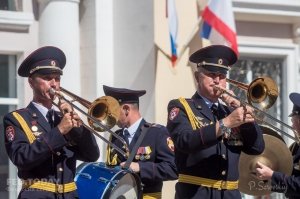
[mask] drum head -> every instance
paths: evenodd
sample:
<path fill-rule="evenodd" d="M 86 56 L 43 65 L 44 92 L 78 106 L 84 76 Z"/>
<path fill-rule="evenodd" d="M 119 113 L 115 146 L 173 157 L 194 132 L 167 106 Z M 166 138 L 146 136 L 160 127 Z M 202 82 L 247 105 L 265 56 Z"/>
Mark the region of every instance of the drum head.
<path fill-rule="evenodd" d="M 77 168 L 77 172 L 75 177 L 75 181 L 77 186 L 77 191 L 80 199 L 89 199 L 93 198 L 98 199 L 142 199 L 142 193 L 140 177 L 134 173 L 127 170 L 122 170 L 121 168 L 117 167 L 112 168 L 108 167 L 103 163 L 83 163 Z"/>
<path fill-rule="evenodd" d="M 118 184 L 113 188 L 109 198 L 112 199 L 138 199 L 139 197 L 141 188 L 140 187 L 140 183 L 138 179 L 133 174 L 127 173 L 119 180 Z"/>

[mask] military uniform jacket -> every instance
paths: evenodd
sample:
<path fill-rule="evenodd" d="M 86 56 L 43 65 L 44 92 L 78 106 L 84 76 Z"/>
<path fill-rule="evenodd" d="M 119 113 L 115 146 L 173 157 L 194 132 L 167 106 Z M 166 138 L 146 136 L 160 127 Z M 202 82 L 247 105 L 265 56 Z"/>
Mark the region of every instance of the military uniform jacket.
<path fill-rule="evenodd" d="M 177 179 L 177 175 L 175 163 L 174 158 L 173 145 L 166 127 L 159 125 L 153 125 L 148 129 L 144 138 L 138 149 L 133 162 L 138 162 L 140 169 L 139 175 L 141 180 L 143 184 L 143 193 L 152 193 L 161 192 L 163 181 L 168 180 L 173 180 Z M 129 151 L 131 152 L 141 133 L 141 127 L 145 124 L 145 120 L 143 119 L 140 124 L 129 146 Z M 117 153 L 117 165 L 127 160 L 118 152 L 113 148 L 112 151 L 107 155 L 111 158 Z M 122 142 L 114 137 L 110 140 L 119 147 L 124 149 Z M 115 132 L 120 136 L 124 138 L 123 129 L 121 129 Z"/>
<path fill-rule="evenodd" d="M 4 129 L 6 134 L 5 139 L 5 145 L 8 156 L 13 163 L 18 169 L 18 177 L 24 180 L 34 182 L 37 180 L 58 184 L 65 184 L 74 181 L 74 177 L 76 169 L 76 160 L 87 161 L 96 161 L 99 156 L 99 149 L 92 133 L 83 127 L 78 128 L 74 128 L 67 134 L 69 138 L 67 138 L 61 134 L 57 127 L 51 129 L 50 125 L 44 117 L 34 105 L 30 103 L 27 108 L 15 111 L 20 114 L 24 119 L 34 135 L 35 139 L 31 144 L 20 124 L 13 115 L 12 113 L 8 113 L 4 118 Z M 28 198 L 32 199 L 39 198 L 76 198 L 77 194 L 76 191 L 63 194 L 56 194 L 46 191 L 36 190 L 25 190 L 20 191 L 19 198 Z M 57 111 L 55 119 L 58 124 L 61 119 L 61 114 Z M 72 146 L 70 143 L 72 140 Z"/>
<path fill-rule="evenodd" d="M 178 99 L 169 101 L 168 109 L 169 115 L 167 127 L 171 135 L 175 148 L 175 159 L 179 175 L 181 174 L 217 180 L 230 181 L 235 181 L 239 179 L 238 167 L 240 154 L 242 151 L 248 154 L 256 155 L 262 153 L 264 149 L 264 143 L 261 130 L 257 124 L 253 123 L 248 123 L 240 126 L 239 129 L 243 139 L 243 146 L 230 146 L 220 137 L 216 138 L 216 128 L 212 111 L 208 107 L 202 97 L 195 93 L 191 99 L 186 99 L 193 113 L 200 122 L 202 127 L 193 130 L 185 109 Z M 216 189 L 178 182 L 176 186 L 176 198 L 241 198 L 240 194 L 238 190 L 229 191 L 225 190 L 220 191 Z M 222 106 L 222 119 L 230 114 L 230 110 L 226 106 L 219 103 L 219 107 Z"/>
<path fill-rule="evenodd" d="M 300 167 L 299 163 L 300 159 L 300 148 L 299 146 L 295 141 L 291 146 L 290 148 L 293 156 L 293 160 L 294 166 L 291 176 L 287 176 L 283 173 L 274 171 L 273 175 L 271 180 L 272 190 L 273 191 L 284 193 L 287 198 L 291 199 L 295 199 L 300 198 Z"/>

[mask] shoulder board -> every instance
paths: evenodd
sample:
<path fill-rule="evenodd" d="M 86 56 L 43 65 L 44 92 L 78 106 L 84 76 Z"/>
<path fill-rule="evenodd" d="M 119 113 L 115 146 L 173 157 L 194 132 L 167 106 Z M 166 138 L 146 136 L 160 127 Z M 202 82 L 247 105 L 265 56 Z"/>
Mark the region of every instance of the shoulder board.
<path fill-rule="evenodd" d="M 16 113 L 23 114 L 21 113 L 27 111 L 27 108 L 23 108 L 21 109 L 14 110 L 8 113 L 11 114 L 14 112 L 18 112 Z"/>
<path fill-rule="evenodd" d="M 151 127 L 161 128 L 164 127 L 164 126 L 160 124 L 153 123 L 152 122 Z"/>
<path fill-rule="evenodd" d="M 109 133 L 109 141 L 116 140 L 118 139 L 115 137 L 115 135 L 114 137 L 112 133 Z M 123 130 L 119 129 L 114 132 L 114 133 L 120 136 L 120 134 L 123 132 L 121 131 Z"/>
<path fill-rule="evenodd" d="M 176 99 L 178 101 L 183 98 L 184 99 L 187 101 L 192 102 L 194 100 L 190 98 L 185 98 L 181 97 Z"/>
<path fill-rule="evenodd" d="M 18 112 L 19 112 L 19 113 L 28 111 L 28 108 L 22 108 L 14 111 Z"/>

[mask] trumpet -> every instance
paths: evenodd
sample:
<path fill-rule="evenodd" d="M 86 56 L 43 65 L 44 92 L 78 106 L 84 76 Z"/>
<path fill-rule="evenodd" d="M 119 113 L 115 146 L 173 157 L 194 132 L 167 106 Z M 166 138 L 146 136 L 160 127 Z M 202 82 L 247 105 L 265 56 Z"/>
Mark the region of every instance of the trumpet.
<path fill-rule="evenodd" d="M 251 82 L 249 85 L 230 79 L 226 79 L 227 82 L 247 92 L 247 96 L 248 102 L 240 100 L 240 99 L 226 90 L 226 89 L 215 86 L 214 88 L 224 94 L 224 93 L 237 100 L 243 105 L 246 105 L 254 109 L 255 112 L 253 116 L 255 119 L 262 123 L 283 134 L 291 139 L 295 141 L 299 144 L 300 142 L 300 138 L 295 130 L 295 129 L 267 113 L 266 114 L 265 110 L 271 107 L 275 102 L 278 96 L 278 89 L 275 82 L 271 78 L 267 77 L 259 77 Z M 264 118 L 268 118 L 273 121 L 289 129 L 294 133 L 295 137 L 287 133 L 281 129 L 270 123 L 264 120 Z M 263 110 L 259 109 L 262 108 Z"/>
<path fill-rule="evenodd" d="M 110 129 L 116 124 L 116 123 L 120 114 L 120 107 L 118 101 L 114 98 L 109 96 L 105 96 L 98 98 L 94 101 L 90 102 L 84 99 L 61 87 L 59 91 L 52 88 L 51 87 L 49 91 L 50 95 L 57 96 L 59 100 L 63 100 L 67 102 L 70 106 L 78 111 L 87 117 L 89 125 L 87 125 L 82 121 L 82 125 L 95 135 L 101 139 L 109 145 L 117 150 L 121 154 L 126 158 L 128 154 L 128 147 L 126 142 L 124 139 Z M 98 133 L 99 132 L 107 131 L 119 140 L 120 140 L 125 147 L 126 152 L 125 152 L 117 146 Z M 87 113 L 73 103 L 76 101 L 88 109 Z M 64 95 L 65 94 L 72 98 L 72 101 L 66 98 Z M 59 107 L 58 104 L 53 101 L 52 102 L 55 106 Z"/>

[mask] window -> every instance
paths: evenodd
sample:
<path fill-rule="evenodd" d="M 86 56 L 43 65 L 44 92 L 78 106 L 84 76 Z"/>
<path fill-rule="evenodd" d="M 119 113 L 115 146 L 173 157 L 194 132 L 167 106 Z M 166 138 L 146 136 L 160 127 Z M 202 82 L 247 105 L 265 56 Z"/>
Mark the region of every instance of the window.
<path fill-rule="evenodd" d="M 269 77 L 274 81 L 279 93 L 282 89 L 282 68 L 284 60 L 278 59 L 271 59 L 265 58 L 257 59 L 249 58 L 245 57 L 245 58 L 241 57 L 235 65 L 230 72 L 230 78 L 239 82 L 244 83 L 248 85 L 254 80 L 260 77 Z M 267 109 L 266 112 L 271 115 L 278 119 L 282 119 L 281 111 L 282 105 L 282 96 L 279 95 L 272 107 Z M 234 90 L 238 97 L 247 102 L 247 92 L 234 86 L 229 87 Z M 263 91 L 256 88 L 254 95 L 254 99 L 258 100 L 259 96 Z M 262 110 L 264 106 L 261 104 L 257 103 L 252 105 L 254 105 Z M 272 121 L 267 121 L 274 125 L 278 125 Z M 263 82 L 257 81 L 258 84 Z"/>
<path fill-rule="evenodd" d="M 0 123 L 1 135 L 4 135 L 3 130 L 4 132 L 3 125 L 3 116 L 7 113 L 16 109 L 18 102 L 16 90 L 16 56 L 12 55 L 0 55 Z M 1 136 L 0 141 L 0 198 L 14 198 L 13 194 L 17 192 L 17 183 L 16 172 L 12 172 L 13 169 L 15 169 L 12 165 L 10 169 L 10 164 L 6 152 L 4 142 L 4 136 Z"/>
<path fill-rule="evenodd" d="M 0 3 L 0 10 L 16 11 L 21 11 L 22 9 L 22 0 L 1 0 Z"/>

